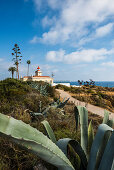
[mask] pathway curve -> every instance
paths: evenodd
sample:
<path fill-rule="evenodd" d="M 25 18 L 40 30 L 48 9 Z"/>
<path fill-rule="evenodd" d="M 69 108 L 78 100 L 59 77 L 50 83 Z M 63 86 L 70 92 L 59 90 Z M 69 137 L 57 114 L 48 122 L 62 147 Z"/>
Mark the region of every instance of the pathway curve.
<path fill-rule="evenodd" d="M 104 109 L 100 107 L 92 105 L 93 104 L 87 104 L 87 106 L 85 102 L 82 102 L 72 97 L 69 93 L 64 91 L 65 90 L 55 89 L 60 93 L 60 97 L 65 98 L 63 97 L 70 98 L 69 101 L 73 101 L 72 102 L 76 104 L 74 105 L 77 105 L 86 106 L 87 110 L 93 113 L 101 116 L 104 117 Z M 111 116 L 109 117 L 114 119 L 114 113 L 111 113 L 110 115 Z"/>

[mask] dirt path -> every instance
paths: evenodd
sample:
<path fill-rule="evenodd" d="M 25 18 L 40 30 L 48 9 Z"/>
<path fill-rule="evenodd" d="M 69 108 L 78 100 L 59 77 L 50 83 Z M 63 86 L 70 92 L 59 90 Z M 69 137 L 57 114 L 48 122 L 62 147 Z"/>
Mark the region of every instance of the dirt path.
<path fill-rule="evenodd" d="M 74 105 L 77 105 L 86 106 L 87 110 L 93 113 L 101 116 L 104 117 L 104 109 L 90 104 L 85 105 L 87 104 L 84 102 L 82 102 L 72 97 L 69 93 L 59 89 L 55 89 L 60 93 L 60 95 L 62 98 L 67 97 L 65 98 L 70 98 L 69 101 L 73 101 L 72 102 L 76 104 Z M 111 116 L 109 117 L 114 119 L 114 113 L 111 113 L 110 115 Z"/>

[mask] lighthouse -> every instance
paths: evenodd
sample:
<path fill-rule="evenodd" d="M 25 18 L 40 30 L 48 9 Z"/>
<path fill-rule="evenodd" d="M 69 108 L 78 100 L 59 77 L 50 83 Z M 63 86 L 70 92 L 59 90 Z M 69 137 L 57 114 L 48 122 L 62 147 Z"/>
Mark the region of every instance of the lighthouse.
<path fill-rule="evenodd" d="M 42 76 L 42 70 L 41 72 L 39 65 L 36 72 L 35 70 L 35 76 Z"/>
<path fill-rule="evenodd" d="M 43 81 L 49 83 L 51 85 L 53 85 L 53 78 L 49 76 L 42 76 L 42 70 L 41 72 L 39 65 L 36 71 L 35 70 L 35 75 L 31 76 L 25 76 L 22 78 L 21 79 L 21 80 L 26 81 Z"/>

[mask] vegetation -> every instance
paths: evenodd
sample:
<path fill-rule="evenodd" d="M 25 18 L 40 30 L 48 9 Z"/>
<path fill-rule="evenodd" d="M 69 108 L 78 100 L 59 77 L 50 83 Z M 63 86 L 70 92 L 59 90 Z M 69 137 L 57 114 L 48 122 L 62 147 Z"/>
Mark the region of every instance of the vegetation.
<path fill-rule="evenodd" d="M 69 87 L 61 85 L 57 85 L 56 88 L 59 88 L 70 92 L 72 96 L 73 97 L 81 101 L 83 101 L 87 103 L 93 104 L 94 105 L 99 106 L 103 108 L 108 109 L 110 111 L 114 112 L 114 88 L 103 87 L 97 86 L 90 86 L 74 87 Z"/>
<path fill-rule="evenodd" d="M 10 72 L 11 72 L 12 76 L 13 79 L 14 77 L 14 73 L 16 70 L 16 68 L 15 67 L 11 67 L 7 70 Z"/>
<path fill-rule="evenodd" d="M 18 77 L 19 80 L 19 65 L 21 62 L 21 58 L 22 58 L 19 46 L 16 44 L 15 43 L 13 50 L 12 48 L 13 52 L 12 54 L 14 63 L 16 66 L 16 79 Z"/>
<path fill-rule="evenodd" d="M 29 66 L 31 63 L 31 61 L 29 60 L 27 60 L 28 67 L 27 76 L 29 76 Z"/>
<path fill-rule="evenodd" d="M 26 136 L 26 139 L 30 140 L 31 136 L 35 133 L 39 133 L 39 136 L 43 131 L 42 138 L 41 142 L 45 142 L 49 139 L 43 136 L 43 133 L 45 136 L 50 131 L 49 127 L 47 133 L 43 127 L 43 124 L 41 123 L 44 119 L 49 122 L 50 126 L 54 132 L 56 141 L 63 138 L 68 138 L 75 139 L 69 141 L 67 139 L 68 145 L 68 156 L 69 160 L 64 157 L 64 158 L 71 167 L 73 166 L 78 169 L 80 169 L 80 159 L 78 155 L 73 151 L 77 151 L 73 147 L 75 142 L 73 141 L 76 140 L 79 144 L 81 141 L 81 134 L 80 127 L 82 126 L 77 123 L 77 131 L 76 128 L 76 124 L 75 119 L 77 114 L 74 114 L 74 104 L 67 101 L 67 99 L 62 100 L 58 98 L 59 94 L 55 90 L 55 89 L 46 83 L 42 82 L 35 82 L 31 85 L 32 82 L 23 82 L 16 79 L 7 79 L 0 82 L 0 113 L 8 115 L 9 117 L 13 117 L 18 120 L 21 120 L 31 126 L 26 125 L 21 122 L 16 121 L 16 122 L 12 119 L 1 117 L 0 120 L 2 119 L 1 124 L 1 128 L 5 126 L 4 118 L 5 120 L 12 120 L 8 123 L 12 129 L 13 134 L 13 129 L 17 129 L 15 135 L 23 135 L 23 141 Z M 48 160 L 44 159 L 41 155 L 37 156 L 29 152 L 31 148 L 27 149 L 26 151 L 12 142 L 12 137 L 7 139 L 7 136 L 4 134 L 0 139 L 0 169 L 7 169 L 11 170 L 20 169 L 32 169 L 41 165 L 45 167 L 50 170 L 56 170 L 57 163 L 58 162 L 54 161 L 54 165 L 51 161 L 48 165 Z M 92 121 L 92 126 L 94 130 L 94 134 L 96 134 L 97 127 L 104 121 L 104 123 L 110 124 L 107 113 L 105 113 L 105 118 L 104 120 L 99 116 L 89 113 L 88 114 L 88 125 Z M 48 107 L 50 108 L 46 110 L 46 117 L 42 117 L 42 115 L 37 116 L 37 119 L 31 119 L 30 113 L 42 113 Z M 93 133 L 90 126 L 88 130 L 88 137 L 86 138 L 89 142 L 91 147 L 91 137 Z M 35 128 L 39 131 L 34 130 L 30 134 L 24 130 L 25 127 L 31 129 L 30 126 Z M 43 86 L 45 86 L 44 91 L 47 91 L 42 93 L 43 90 Z M 47 143 L 45 146 L 50 147 Z M 62 150 L 60 154 L 63 155 Z M 3 134 L 3 130 L 0 134 Z M 43 137 L 46 139 L 43 141 Z M 45 155 L 47 152 L 45 149 Z M 91 151 L 87 151 L 88 154 Z M 68 163 L 69 161 L 70 159 L 71 163 Z M 56 146 L 51 143 L 54 147 Z M 47 135 L 51 138 L 49 134 Z M 33 149 L 36 151 L 36 148 Z M 41 86 L 42 88 L 38 88 Z M 20 138 L 21 136 L 17 136 Z M 47 162 L 43 161 L 46 160 Z M 21 130 L 21 133 L 19 131 Z M 40 140 L 40 138 L 37 139 Z M 38 146 L 37 149 L 38 152 Z M 10 125 L 11 122 L 11 127 Z"/>
<path fill-rule="evenodd" d="M 99 168 L 100 167 L 104 168 L 104 164 L 107 159 L 106 155 L 108 154 L 108 158 L 110 161 L 107 167 L 107 170 L 110 170 L 112 166 L 113 162 L 113 151 L 109 152 L 109 148 L 114 146 L 112 141 L 114 138 L 113 133 L 113 129 L 104 124 L 100 125 L 94 141 L 91 150 L 88 164 L 87 166 L 87 161 L 86 156 L 83 150 L 78 142 L 74 140 L 66 138 L 67 139 L 61 139 L 57 141 L 53 133 L 53 131 L 47 121 L 42 122 L 46 129 L 48 135 L 51 140 L 50 140 L 44 135 L 42 133 L 26 124 L 21 121 L 16 120 L 10 117 L 10 118 L 2 114 L 0 114 L 0 132 L 8 138 L 9 138 L 14 142 L 19 145 L 23 146 L 23 147 L 44 160 L 61 169 L 70 170 L 72 170 L 77 169 L 77 165 L 72 165 L 68 158 L 65 156 L 68 156 L 68 145 L 74 149 L 74 152 L 78 155 L 80 160 L 79 163 L 79 170 L 80 168 L 83 170 L 87 168 L 88 165 L 88 170 L 91 170 L 95 168 L 95 167 Z M 88 140 L 84 134 L 85 134 L 86 129 L 81 128 L 81 138 L 82 136 L 84 141 Z M 87 112 L 83 107 L 79 107 L 79 112 L 81 111 L 81 115 L 85 115 L 85 111 Z M 83 123 L 85 118 L 83 116 L 81 121 L 82 125 L 80 126 L 85 126 Z M 103 140 L 105 136 L 107 140 Z M 84 143 L 82 142 L 82 147 Z M 9 129 L 8 131 L 6 130 Z"/>
<path fill-rule="evenodd" d="M 88 86 L 95 86 L 95 80 L 94 82 L 91 78 L 90 81 L 86 81 L 80 80 L 82 81 L 78 80 L 78 83 L 81 87 L 81 85 Z"/>

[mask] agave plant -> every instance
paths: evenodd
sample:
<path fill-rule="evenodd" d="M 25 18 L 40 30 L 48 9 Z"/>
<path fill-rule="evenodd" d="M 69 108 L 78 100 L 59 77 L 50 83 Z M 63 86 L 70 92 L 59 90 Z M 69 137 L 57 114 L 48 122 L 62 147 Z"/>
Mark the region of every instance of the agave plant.
<path fill-rule="evenodd" d="M 82 148 L 78 142 L 74 140 L 68 138 L 64 139 L 61 139 L 57 141 L 54 134 L 52 129 L 47 121 L 43 121 L 42 123 L 46 129 L 49 138 L 48 138 L 40 132 L 34 128 L 30 126 L 19 120 L 17 120 L 11 117 L 5 116 L 7 115 L 0 114 L 0 136 L 4 135 L 9 139 L 20 145 L 34 154 L 38 156 L 44 160 L 58 167 L 58 169 L 63 170 L 74 170 L 74 168 L 71 163 L 67 157 L 68 153 L 68 145 L 70 145 L 73 149 L 75 153 L 79 156 L 80 160 L 80 169 L 83 170 L 96 170 L 94 169 L 102 170 L 106 169 L 107 170 L 112 170 L 113 168 L 113 164 L 114 150 L 112 149 L 114 144 L 114 132 L 112 128 L 105 124 L 101 124 L 98 129 L 97 133 L 94 139 L 90 153 L 88 164 L 87 163 L 86 155 L 85 154 Z M 84 112 L 86 111 L 83 109 L 79 109 Z M 82 123 L 84 127 L 83 120 L 82 122 Z M 107 162 L 108 159 L 108 164 Z"/>
<path fill-rule="evenodd" d="M 62 102 L 60 102 L 60 98 L 55 102 L 53 102 L 48 105 L 43 111 L 42 108 L 42 104 L 40 100 L 39 105 L 39 111 L 40 112 L 36 113 L 28 109 L 25 110 L 25 113 L 27 110 L 30 115 L 31 119 L 31 121 L 36 121 L 34 120 L 38 121 L 39 120 L 39 116 L 42 117 L 46 118 L 45 117 L 47 116 L 47 112 L 48 112 L 50 108 L 60 108 L 60 112 L 58 113 L 64 114 L 64 110 L 62 109 L 66 104 L 68 102 L 69 98 L 66 100 L 64 98 Z"/>
<path fill-rule="evenodd" d="M 88 155 L 90 152 L 91 148 L 94 138 L 94 131 L 92 126 L 92 122 L 91 120 L 88 127 L 88 112 L 86 108 L 81 106 L 75 106 L 74 109 L 75 116 L 76 126 L 76 131 L 78 130 L 79 126 L 80 123 L 81 133 L 81 146 L 83 149 L 87 157 L 88 157 Z M 111 127 L 113 126 L 113 121 L 111 118 L 109 121 L 109 115 L 110 113 L 108 111 L 104 110 L 104 113 L 103 124 L 106 124 Z M 108 135 L 107 133 L 107 137 L 108 139 Z"/>
<path fill-rule="evenodd" d="M 114 120 L 113 119 L 109 119 L 110 112 L 109 112 L 106 110 L 104 110 L 104 114 L 103 123 L 109 125 L 107 126 L 113 127 L 114 123 Z"/>
<path fill-rule="evenodd" d="M 41 85 L 34 82 L 29 82 L 29 85 L 33 88 L 39 91 L 41 95 L 46 96 L 48 95 L 47 89 L 47 85 Z"/>

